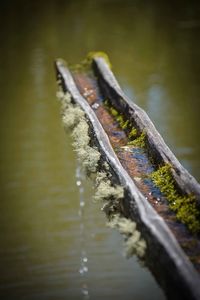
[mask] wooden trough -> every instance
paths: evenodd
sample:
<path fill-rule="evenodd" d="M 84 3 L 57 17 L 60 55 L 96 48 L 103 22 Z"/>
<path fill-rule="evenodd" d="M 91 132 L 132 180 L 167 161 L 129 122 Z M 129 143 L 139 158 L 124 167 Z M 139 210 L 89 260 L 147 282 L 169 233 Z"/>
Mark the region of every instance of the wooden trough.
<path fill-rule="evenodd" d="M 90 61 L 78 68 L 69 69 L 62 60 L 57 60 L 55 64 L 57 79 L 64 93 L 68 92 L 71 96 L 73 102 L 79 105 L 85 113 L 90 129 L 91 144 L 97 148 L 101 154 L 98 170 L 102 169 L 104 161 L 108 163 L 114 183 L 120 184 L 124 189 L 124 196 L 121 202 L 121 214 L 125 217 L 137 222 L 137 226 L 145 239 L 147 246 L 145 257 L 145 263 L 165 292 L 168 299 L 200 299 L 200 186 L 194 178 L 187 172 L 167 146 L 146 113 L 125 95 L 121 89 L 104 57 L 98 53 L 90 57 Z"/>

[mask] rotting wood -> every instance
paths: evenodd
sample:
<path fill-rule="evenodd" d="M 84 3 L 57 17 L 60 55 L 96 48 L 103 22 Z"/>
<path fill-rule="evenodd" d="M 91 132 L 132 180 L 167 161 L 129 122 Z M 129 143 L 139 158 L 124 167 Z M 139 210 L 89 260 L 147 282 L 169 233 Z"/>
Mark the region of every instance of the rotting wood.
<path fill-rule="evenodd" d="M 70 71 L 64 65 L 61 60 L 56 62 L 57 77 L 61 80 L 62 89 L 70 93 L 74 101 L 80 105 L 87 115 L 91 129 L 92 137 L 100 151 L 111 167 L 117 178 L 125 190 L 125 197 L 123 201 L 123 208 L 125 216 L 137 221 L 139 227 L 145 237 L 147 243 L 148 249 L 146 257 L 146 263 L 158 281 L 166 292 L 167 296 L 171 299 L 200 299 L 200 280 L 198 274 L 189 260 L 169 227 L 163 219 L 154 209 L 144 196 L 145 192 L 132 179 L 122 165 L 113 148 L 114 140 L 108 138 L 109 132 L 106 133 L 98 118 L 98 113 L 95 113 L 95 97 L 92 93 L 92 90 L 86 91 L 80 91 L 81 84 L 79 84 L 79 90 Z M 148 150 L 159 163 L 170 163 L 173 167 L 173 174 L 179 188 L 188 194 L 193 193 L 199 201 L 200 190 L 197 182 L 181 165 L 166 145 L 145 112 L 126 97 L 120 88 L 113 74 L 105 62 L 100 56 L 93 59 L 93 68 L 98 80 L 98 86 L 103 91 L 104 97 L 108 97 L 115 107 L 129 118 L 141 132 L 145 129 L 147 136 Z"/>

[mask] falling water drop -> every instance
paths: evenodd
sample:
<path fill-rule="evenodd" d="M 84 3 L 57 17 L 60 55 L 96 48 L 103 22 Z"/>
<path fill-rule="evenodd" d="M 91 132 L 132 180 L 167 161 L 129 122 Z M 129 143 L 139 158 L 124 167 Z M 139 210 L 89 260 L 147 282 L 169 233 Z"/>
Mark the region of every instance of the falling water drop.
<path fill-rule="evenodd" d="M 78 213 L 80 218 L 80 247 L 81 251 L 80 256 L 80 264 L 79 273 L 82 279 L 82 284 L 81 289 L 82 299 L 86 300 L 90 299 L 88 286 L 87 286 L 86 282 L 87 278 L 86 275 L 88 272 L 88 264 L 87 266 L 88 261 L 87 254 L 85 248 L 85 228 L 84 211 L 85 207 L 84 188 L 84 175 L 82 172 L 80 165 L 78 163 L 76 171 L 76 184 L 78 188 L 79 192 L 79 209 Z"/>

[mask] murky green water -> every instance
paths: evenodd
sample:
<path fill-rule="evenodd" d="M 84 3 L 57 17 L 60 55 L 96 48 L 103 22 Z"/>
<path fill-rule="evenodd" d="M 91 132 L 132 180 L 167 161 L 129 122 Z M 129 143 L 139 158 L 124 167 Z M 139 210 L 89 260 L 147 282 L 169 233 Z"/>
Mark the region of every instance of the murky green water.
<path fill-rule="evenodd" d="M 48 3 L 33 1 L 1 1 L 0 8 L 0 79 L 1 101 L 0 132 L 1 136 L 0 159 L 0 188 L 1 192 L 0 209 L 0 264 L 1 268 L 0 285 L 0 299 L 138 299 L 164 299 L 163 294 L 147 270 L 141 268 L 134 258 L 127 261 L 122 255 L 122 239 L 117 233 L 105 227 L 105 219 L 98 206 L 92 202 L 93 191 L 91 185 L 82 176 L 71 146 L 70 137 L 65 135 L 60 122 L 59 107 L 55 97 L 56 86 L 52 61 L 57 57 L 63 57 L 74 63 L 80 61 L 89 50 L 105 50 L 109 55 L 113 65 L 113 69 L 126 93 L 148 112 L 167 142 L 188 170 L 200 180 L 200 136 L 199 132 L 200 90 L 199 84 L 200 72 L 200 34 L 199 5 L 189 1 L 188 7 L 179 6 L 176 1 L 172 4 L 156 4 L 151 1 L 133 1 L 123 0 L 57 1 L 49 0 Z"/>

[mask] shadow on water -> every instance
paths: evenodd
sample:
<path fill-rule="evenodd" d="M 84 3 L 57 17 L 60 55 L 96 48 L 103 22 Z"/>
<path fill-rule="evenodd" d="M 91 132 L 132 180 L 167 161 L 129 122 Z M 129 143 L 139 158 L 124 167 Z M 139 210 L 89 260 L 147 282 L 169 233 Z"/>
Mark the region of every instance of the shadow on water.
<path fill-rule="evenodd" d="M 98 207 L 92 200 L 93 191 L 90 183 L 80 176 L 69 136 L 64 133 L 60 124 L 59 107 L 55 99 L 56 87 L 52 61 L 57 57 L 62 57 L 73 63 L 80 61 L 89 50 L 103 50 L 109 54 L 114 70 L 126 92 L 134 97 L 136 102 L 147 111 L 170 146 L 182 162 L 196 177 L 200 179 L 199 109 L 200 40 L 200 22 L 199 18 L 200 6 L 198 1 L 191 1 L 184 5 L 180 2 L 152 1 L 89 0 L 83 1 L 48 1 L 48 4 L 42 2 L 22 1 L 1 1 L 0 10 L 1 45 L 0 50 L 0 78 L 1 100 L 0 132 L 1 136 L 0 161 L 1 214 L 0 219 L 0 261 L 1 267 L 0 294 L 2 299 L 72 299 L 123 299 L 149 299 L 149 293 L 155 299 L 164 299 L 163 294 L 147 270 L 141 268 L 135 259 L 126 261 L 122 256 L 122 241 L 119 235 L 105 227 L 105 220 Z"/>

